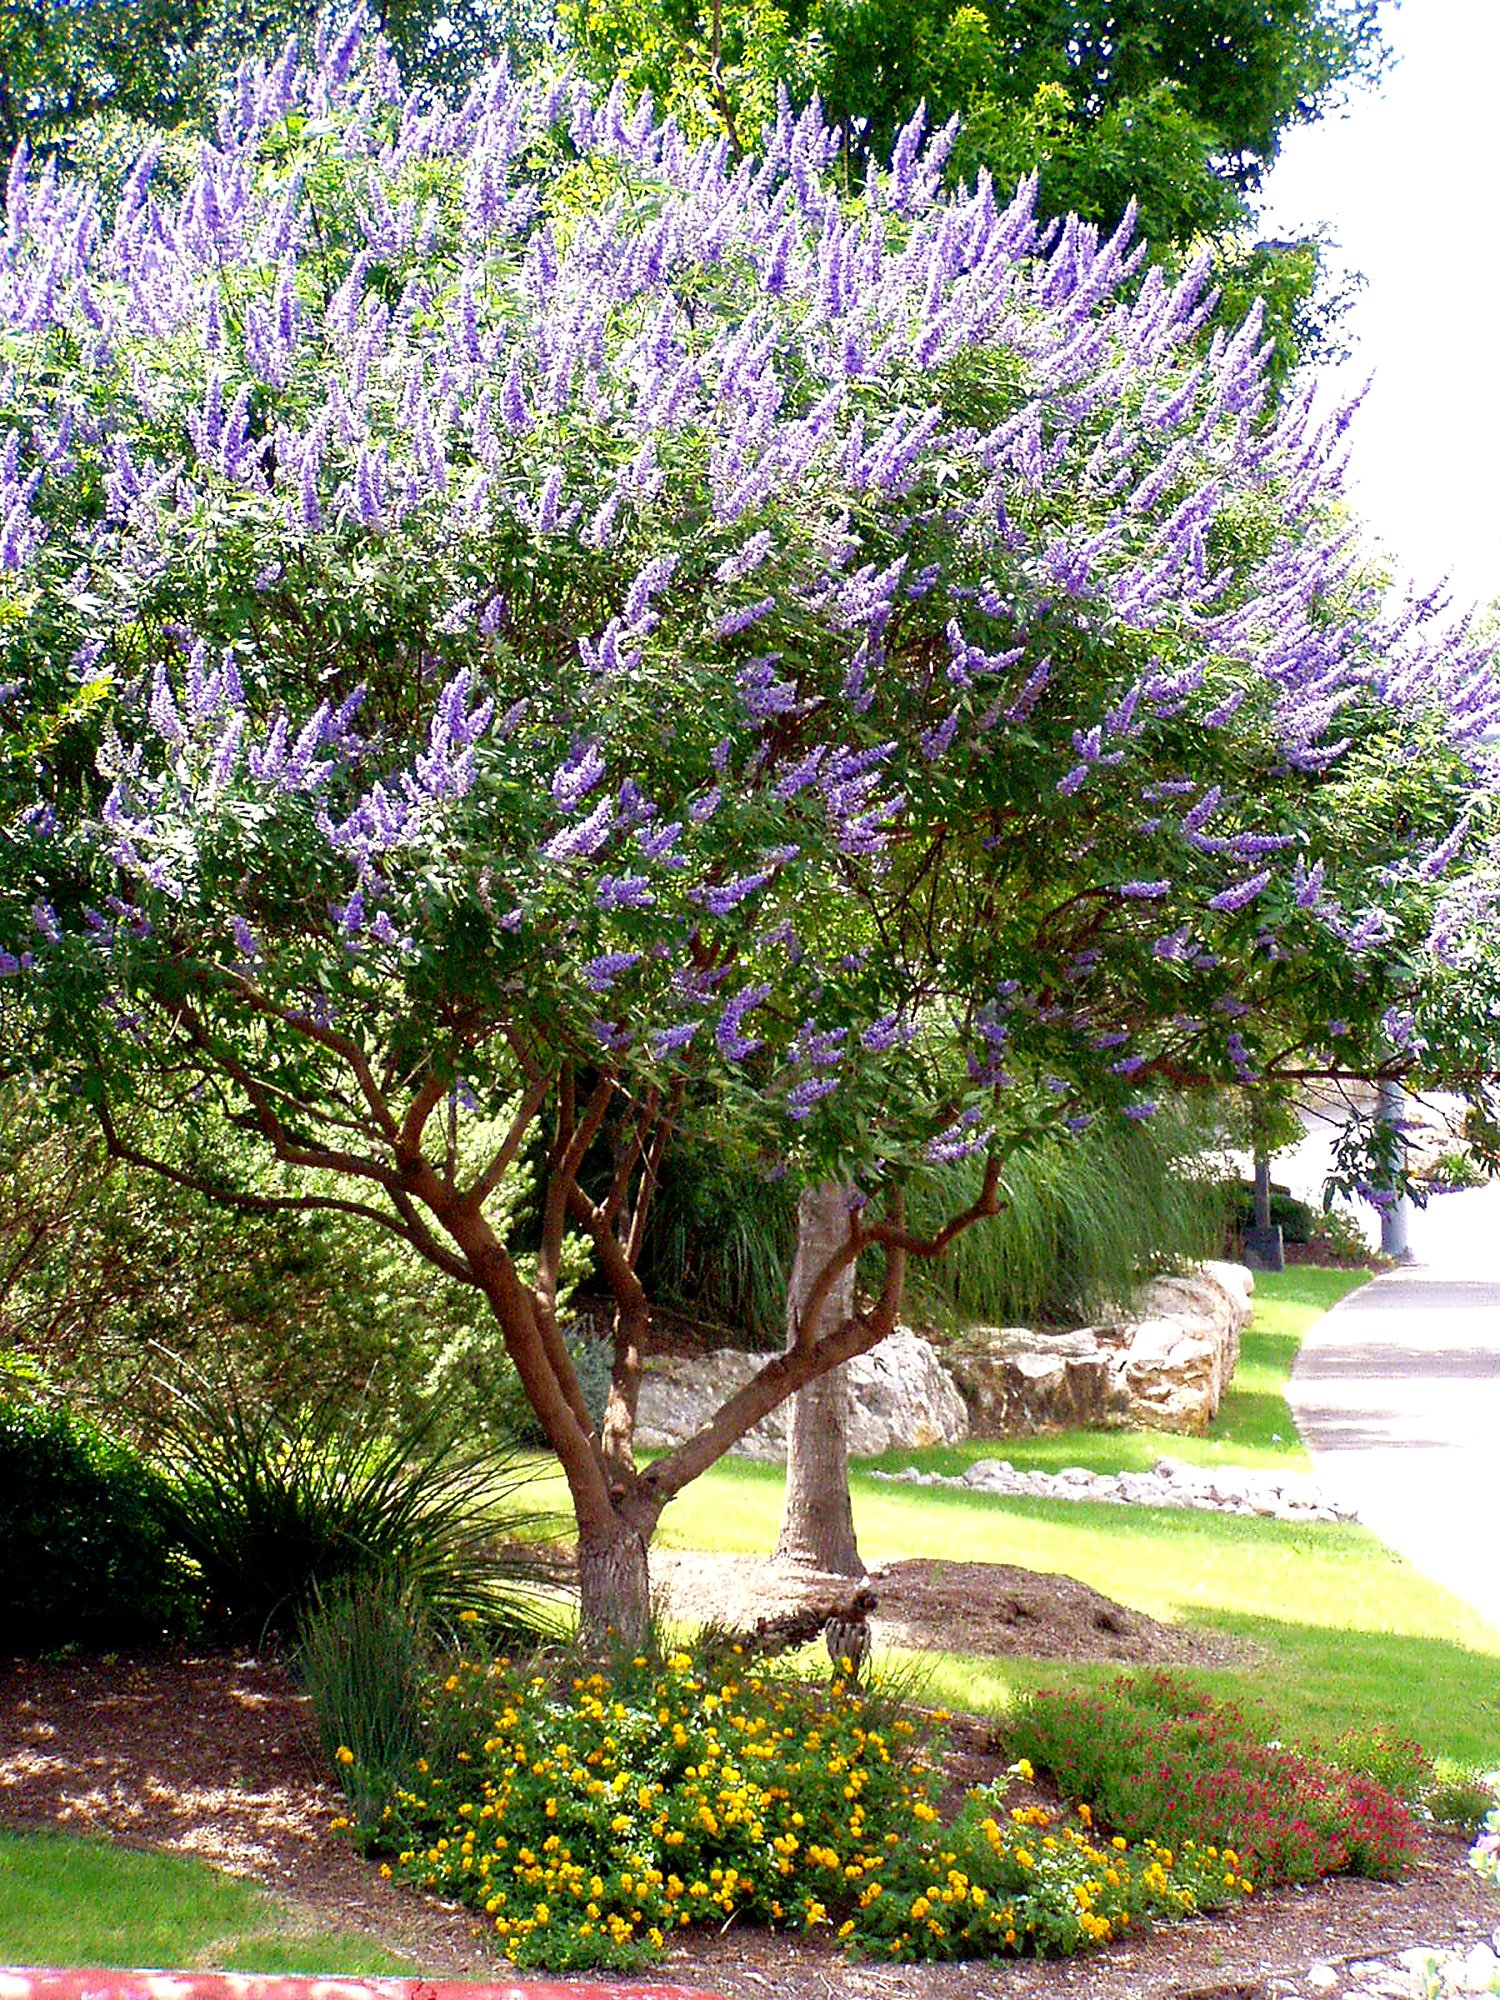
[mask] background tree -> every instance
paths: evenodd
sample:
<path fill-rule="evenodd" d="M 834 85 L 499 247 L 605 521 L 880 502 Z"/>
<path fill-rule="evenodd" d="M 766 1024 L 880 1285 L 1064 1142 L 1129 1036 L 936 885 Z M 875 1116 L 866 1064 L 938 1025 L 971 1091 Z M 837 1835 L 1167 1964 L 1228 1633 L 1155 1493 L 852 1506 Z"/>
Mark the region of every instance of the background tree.
<path fill-rule="evenodd" d="M 839 139 L 843 169 L 852 187 L 871 159 L 883 159 L 919 104 L 935 128 L 960 118 L 948 169 L 958 183 L 986 167 L 1002 187 L 1035 172 L 1040 216 L 1076 214 L 1110 232 L 1132 205 L 1152 255 L 1172 261 L 1207 239 L 1215 243 L 1228 324 L 1237 323 L 1257 295 L 1268 299 L 1278 379 L 1334 341 L 1340 299 L 1321 291 L 1318 242 L 1253 241 L 1253 200 L 1287 130 L 1327 114 L 1349 89 L 1374 81 L 1387 59 L 1376 0 L 1240 0 L 1210 7 L 1201 0 L 1138 0 L 1102 5 L 1060 0 L 768 0 L 560 0 L 559 22 L 578 61 L 605 88 L 618 76 L 696 128 L 724 130 L 737 150 L 754 150 L 784 88 L 796 105 L 816 94 Z"/>
<path fill-rule="evenodd" d="M 138 152 L 149 128 L 209 137 L 217 120 L 219 90 L 239 60 L 274 49 L 289 33 L 310 34 L 321 10 L 314 0 L 95 0 L 34 0 L 0 12 L 0 172 L 24 138 L 34 149 L 49 145 L 93 168 L 130 145 Z M 479 0 L 451 9 L 439 0 L 381 0 L 367 10 L 372 24 L 399 54 L 408 82 L 456 92 L 506 49 L 519 61 L 537 50 L 550 31 L 546 7 L 526 0 Z"/>
<path fill-rule="evenodd" d="M 778 1402 L 891 1330 L 911 1256 L 934 1256 L 994 1208 L 1007 1153 L 1100 1116 L 1151 1117 L 1160 1080 L 1294 1075 L 1323 1062 L 1336 1010 L 1357 1059 L 1402 1067 L 1434 917 L 1468 853 L 1498 695 L 1484 656 L 1415 613 L 1386 618 L 1331 518 L 1338 444 L 1297 407 L 1270 418 L 1257 325 L 1198 352 L 1202 275 L 1131 285 L 1128 241 L 1071 224 L 1044 246 L 1027 200 L 940 191 L 944 151 L 911 126 L 857 202 L 845 205 L 835 134 L 787 114 L 755 166 L 574 85 L 491 74 L 456 108 L 405 95 L 385 50 L 360 51 L 357 20 L 305 68 L 295 52 L 246 72 L 181 201 L 155 198 L 148 155 L 104 224 L 85 186 L 13 173 L 0 289 L 2 685 L 22 745 L 61 712 L 70 726 L 0 767 L 0 927 L 6 1063 L 96 1118 L 111 1153 L 170 1179 L 184 1170 L 146 1145 L 152 1119 L 249 1142 L 295 1176 L 288 1190 L 193 1176 L 211 1198 L 253 1214 L 319 1210 L 378 1226 L 485 1299 L 574 1499 L 585 1623 L 635 1626 L 646 1610 L 646 1544 L 666 1503 Z M 630 1446 L 650 1304 L 638 1275 L 653 1189 L 676 1130 L 795 1177 L 851 1186 L 846 1237 L 809 1286 L 797 1335 L 680 1448 L 640 1470 Z M 567 1230 L 585 1235 L 616 1306 L 611 1398 L 596 1425 L 558 1323 Z M 982 1162 L 974 1198 L 925 1235 L 905 1225 L 905 1181 L 915 1163 Z M 543 1147 L 535 1266 L 504 1235 L 506 1180 L 533 1141 Z M 822 1304 L 863 1255 L 883 1260 L 878 1297 L 821 1331 Z"/>
<path fill-rule="evenodd" d="M 288 1177 L 229 1136 L 229 1162 L 180 1145 L 169 1128 L 132 1137 L 183 1178 L 138 1172 L 108 1157 L 97 1131 L 30 1097 L 0 1093 L 0 1357 L 27 1358 L 60 1389 L 143 1438 L 155 1437 L 186 1363 L 216 1380 L 231 1378 L 250 1401 L 284 1410 L 356 1408 L 365 1423 L 382 1410 L 403 1429 L 437 1404 L 470 1436 L 508 1444 L 534 1426 L 490 1314 L 474 1289 L 441 1275 L 391 1235 L 354 1217 L 327 1212 L 224 1207 L 190 1183 L 196 1180 L 273 1195 L 288 1192 Z M 505 1196 L 521 1213 L 508 1227 L 523 1238 L 535 1199 L 534 1162 L 507 1178 Z M 569 1238 L 561 1303 L 587 1264 L 576 1239 Z M 597 1400 L 598 1386 L 585 1365 L 585 1386 Z"/>

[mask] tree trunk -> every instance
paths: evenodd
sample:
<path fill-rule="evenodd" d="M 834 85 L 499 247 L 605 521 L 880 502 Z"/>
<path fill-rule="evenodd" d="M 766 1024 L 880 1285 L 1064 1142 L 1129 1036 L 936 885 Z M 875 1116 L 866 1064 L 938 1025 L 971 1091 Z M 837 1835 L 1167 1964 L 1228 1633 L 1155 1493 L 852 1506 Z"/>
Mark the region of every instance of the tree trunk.
<path fill-rule="evenodd" d="M 851 1576 L 867 1574 L 856 1545 L 848 1483 L 846 1367 L 840 1366 L 804 1387 L 792 1401 L 784 1509 L 776 1557 L 808 1564 L 828 1573 Z M 787 1320 L 788 1346 L 795 1345 L 803 1306 L 818 1274 L 845 1241 L 849 1226 L 850 1189 L 835 1183 L 819 1183 L 803 1191 L 798 1205 L 798 1241 L 788 1288 Z M 825 1301 L 815 1333 L 819 1335 L 841 1324 L 853 1311 L 854 1267 L 848 1267 Z"/>
<path fill-rule="evenodd" d="M 586 1644 L 598 1647 L 612 1640 L 624 1649 L 633 1650 L 645 1636 L 650 1612 L 647 1544 L 646 1535 L 622 1520 L 610 1536 L 580 1533 L 577 1558 L 580 1593 L 580 1634 Z"/>
<path fill-rule="evenodd" d="M 1272 1225 L 1270 1169 L 1271 1165 L 1270 1154 L 1262 1150 L 1257 1150 L 1254 1155 L 1254 1219 L 1256 1228 L 1269 1232 Z"/>

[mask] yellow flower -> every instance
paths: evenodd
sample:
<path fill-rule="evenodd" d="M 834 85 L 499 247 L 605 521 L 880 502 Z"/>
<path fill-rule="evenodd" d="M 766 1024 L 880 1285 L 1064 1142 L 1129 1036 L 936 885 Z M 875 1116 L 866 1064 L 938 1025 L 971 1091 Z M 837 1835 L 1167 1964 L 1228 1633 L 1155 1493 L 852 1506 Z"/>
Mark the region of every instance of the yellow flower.
<path fill-rule="evenodd" d="M 336 1761 L 346 1766 L 351 1765 L 355 1762 L 355 1754 L 348 1746 L 340 1745 L 335 1752 Z"/>
<path fill-rule="evenodd" d="M 467 1609 L 458 1613 L 458 1622 L 469 1624 L 477 1624 L 479 1615 L 474 1609 Z"/>
<path fill-rule="evenodd" d="M 1009 1775 L 1016 1777 L 1025 1782 L 1033 1782 L 1035 1775 L 1034 1768 L 1029 1760 L 1023 1757 L 1009 1768 Z"/>

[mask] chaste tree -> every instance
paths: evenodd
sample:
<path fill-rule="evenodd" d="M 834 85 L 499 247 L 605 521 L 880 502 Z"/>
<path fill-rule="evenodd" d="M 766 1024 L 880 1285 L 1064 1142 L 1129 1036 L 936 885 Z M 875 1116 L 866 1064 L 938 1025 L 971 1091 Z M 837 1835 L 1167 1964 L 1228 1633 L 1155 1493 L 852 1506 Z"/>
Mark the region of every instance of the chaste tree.
<path fill-rule="evenodd" d="M 1100 1117 L 1143 1119 L 1172 1082 L 1409 1061 L 1423 970 L 1483 911 L 1482 836 L 1499 691 L 1484 653 L 1418 605 L 1382 606 L 1337 515 L 1338 430 L 1268 401 L 1257 322 L 1200 350 L 1201 274 L 1133 283 L 1129 230 L 1037 226 L 1030 189 L 941 191 L 947 145 L 911 125 L 851 199 L 818 115 L 783 112 L 754 160 L 686 141 L 646 103 L 495 69 L 457 105 L 410 93 L 358 17 L 241 75 L 180 199 L 155 188 L 149 150 L 113 205 L 21 159 L 10 177 L 0 289 L 0 1041 L 6 1071 L 97 1123 L 111 1152 L 249 1210 L 324 1209 L 377 1223 L 483 1297 L 573 1496 L 586 1627 L 636 1629 L 646 1610 L 646 1548 L 664 1506 L 781 1400 L 882 1338 L 897 1321 L 906 1266 L 994 1210 L 1009 1149 Z M 631 1437 L 650 1307 L 638 1273 L 654 1182 L 674 1133 L 690 1127 L 805 1184 L 849 1187 L 791 1341 L 679 1448 L 639 1468 Z M 567 1235 L 583 1233 L 616 1304 L 612 1392 L 596 1427 L 558 1324 Z M 918 1160 L 982 1161 L 976 1199 L 926 1238 L 905 1225 L 902 1178 Z M 248 1145 L 281 1165 L 279 1192 L 231 1178 Z M 873 1288 L 823 1313 L 861 1257 L 876 1262 Z M 523 1160 L 540 1188 L 529 1217 L 505 1193 Z M 184 1137 L 168 1159 L 143 1137 L 165 1116 Z"/>

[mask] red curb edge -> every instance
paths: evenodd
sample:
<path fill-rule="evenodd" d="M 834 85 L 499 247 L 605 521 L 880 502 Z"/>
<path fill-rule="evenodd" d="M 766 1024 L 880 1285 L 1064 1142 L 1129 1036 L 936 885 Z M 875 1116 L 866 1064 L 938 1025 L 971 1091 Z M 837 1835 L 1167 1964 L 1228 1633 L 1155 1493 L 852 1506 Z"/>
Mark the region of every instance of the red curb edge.
<path fill-rule="evenodd" d="M 403 1977 L 301 1977 L 184 1970 L 0 1967 L 0 2000 L 722 2000 L 720 1996 L 678 1986 L 539 1980 L 500 1982 L 433 1981 Z"/>

